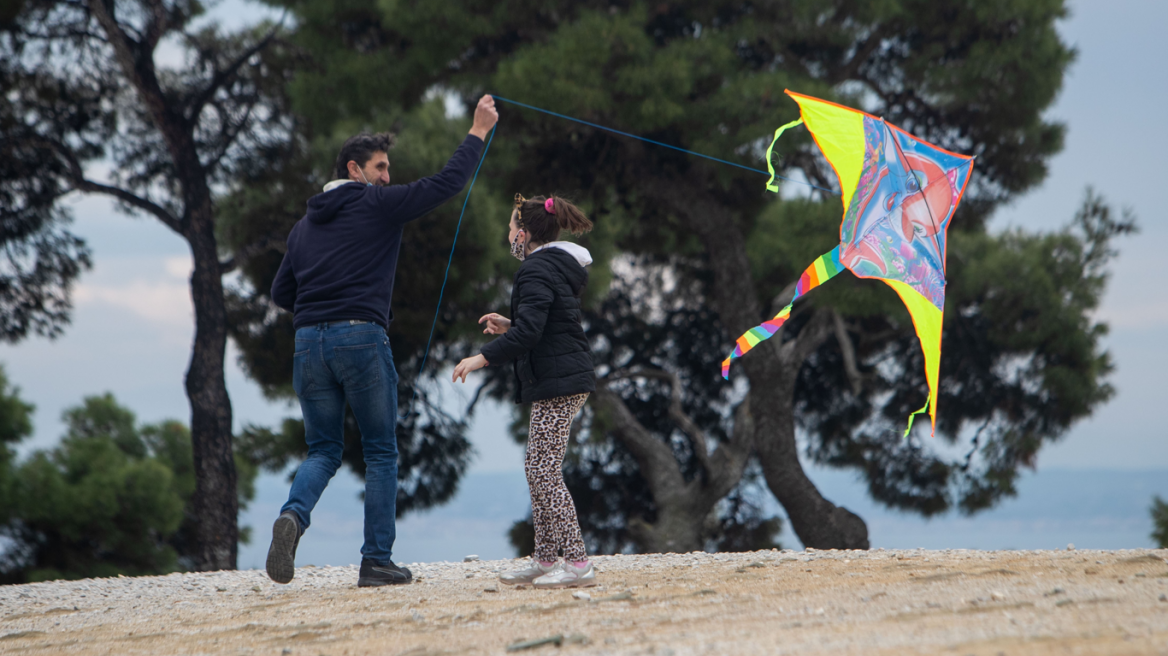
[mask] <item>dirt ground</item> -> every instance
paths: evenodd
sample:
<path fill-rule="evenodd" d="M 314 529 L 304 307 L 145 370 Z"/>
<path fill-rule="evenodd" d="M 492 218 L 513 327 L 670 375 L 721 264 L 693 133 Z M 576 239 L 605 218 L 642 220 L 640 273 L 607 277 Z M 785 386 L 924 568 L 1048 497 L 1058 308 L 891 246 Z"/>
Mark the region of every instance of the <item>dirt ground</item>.
<path fill-rule="evenodd" d="M 293 584 L 278 587 L 256 571 L 12 586 L 0 593 L 0 654 L 238 654 L 323 655 L 552 654 L 952 654 L 956 656 L 1135 654 L 1168 655 L 1168 554 L 1167 550 L 1023 552 L 919 551 L 840 551 L 614 556 L 596 558 L 600 585 L 575 596 L 573 590 L 541 591 L 500 586 L 495 573 L 515 566 L 513 560 L 414 565 L 418 580 L 410 586 L 358 590 L 355 568 L 298 568 Z"/>

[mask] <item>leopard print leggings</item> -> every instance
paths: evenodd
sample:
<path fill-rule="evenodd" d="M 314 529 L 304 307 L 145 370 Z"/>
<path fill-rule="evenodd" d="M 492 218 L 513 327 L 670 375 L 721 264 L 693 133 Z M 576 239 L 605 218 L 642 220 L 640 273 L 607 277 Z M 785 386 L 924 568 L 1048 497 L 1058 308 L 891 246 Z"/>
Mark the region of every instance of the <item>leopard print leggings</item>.
<path fill-rule="evenodd" d="M 575 562 L 586 560 L 586 553 L 573 501 L 564 481 L 562 467 L 572 422 L 575 416 L 583 406 L 589 395 L 585 394 L 558 397 L 533 403 L 526 452 L 525 469 L 531 495 L 532 513 L 535 532 L 535 559 L 544 562 L 556 561 L 561 548 L 566 561 Z"/>

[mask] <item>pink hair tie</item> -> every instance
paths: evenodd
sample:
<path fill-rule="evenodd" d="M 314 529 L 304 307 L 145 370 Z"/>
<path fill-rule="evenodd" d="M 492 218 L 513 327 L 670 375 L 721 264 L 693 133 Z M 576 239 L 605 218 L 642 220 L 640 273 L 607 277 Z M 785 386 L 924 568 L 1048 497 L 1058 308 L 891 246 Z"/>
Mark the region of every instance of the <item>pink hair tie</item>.
<path fill-rule="evenodd" d="M 544 205 L 545 211 L 550 214 L 555 214 L 554 207 L 553 198 L 550 197 L 546 199 Z"/>

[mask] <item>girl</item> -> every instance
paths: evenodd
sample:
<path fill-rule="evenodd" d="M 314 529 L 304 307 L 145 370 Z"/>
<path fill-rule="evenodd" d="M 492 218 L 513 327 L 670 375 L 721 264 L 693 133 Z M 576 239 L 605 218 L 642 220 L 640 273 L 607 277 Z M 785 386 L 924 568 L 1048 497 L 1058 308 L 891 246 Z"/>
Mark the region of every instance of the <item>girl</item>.
<path fill-rule="evenodd" d="M 485 334 L 502 335 L 482 348 L 481 354 L 462 360 L 454 370 L 453 380 L 465 379 L 468 373 L 488 365 L 512 364 L 517 384 L 516 403 L 532 403 L 525 467 L 530 490 L 535 537 L 533 563 L 524 569 L 499 576 L 505 584 L 531 584 L 537 588 L 595 586 L 595 572 L 587 558 L 572 498 L 563 480 L 562 464 L 573 419 L 595 387 L 594 370 L 589 348 L 582 326 L 581 295 L 589 276 L 585 267 L 593 262 L 587 250 L 573 243 L 557 241 L 563 229 L 579 236 L 591 230 L 593 224 L 571 203 L 556 197 L 525 199 L 517 193 L 508 235 L 512 254 L 522 262 L 514 278 L 510 320 L 494 313 L 481 317 Z M 559 551 L 563 551 L 564 563 L 557 564 Z"/>

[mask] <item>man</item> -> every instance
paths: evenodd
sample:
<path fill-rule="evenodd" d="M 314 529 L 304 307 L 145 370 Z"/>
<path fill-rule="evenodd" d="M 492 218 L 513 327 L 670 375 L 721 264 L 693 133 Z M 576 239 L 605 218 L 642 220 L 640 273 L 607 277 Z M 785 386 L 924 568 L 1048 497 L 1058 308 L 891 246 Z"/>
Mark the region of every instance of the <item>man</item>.
<path fill-rule="evenodd" d="M 360 428 L 366 468 L 364 543 L 358 585 L 364 587 L 412 582 L 412 572 L 391 562 L 395 531 L 398 460 L 396 429 L 398 379 L 385 330 L 392 318 L 390 305 L 403 225 L 426 214 L 459 193 L 469 179 L 482 152 L 485 137 L 498 120 L 493 99 L 487 94 L 478 102 L 469 134 L 439 174 L 404 185 L 390 186 L 388 151 L 393 142 L 389 134 L 359 134 L 343 144 L 336 163 L 336 179 L 325 185 L 324 192 L 309 199 L 307 215 L 295 224 L 287 239 L 287 251 L 272 286 L 271 297 L 278 306 L 293 312 L 296 331 L 293 384 L 302 408 L 309 454 L 296 473 L 287 501 L 275 523 L 266 568 L 270 577 L 279 584 L 292 581 L 296 548 L 320 495 L 341 464 L 343 448 L 343 422 L 346 403 L 351 407 Z"/>

